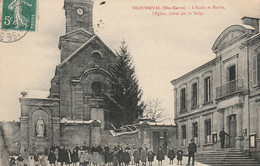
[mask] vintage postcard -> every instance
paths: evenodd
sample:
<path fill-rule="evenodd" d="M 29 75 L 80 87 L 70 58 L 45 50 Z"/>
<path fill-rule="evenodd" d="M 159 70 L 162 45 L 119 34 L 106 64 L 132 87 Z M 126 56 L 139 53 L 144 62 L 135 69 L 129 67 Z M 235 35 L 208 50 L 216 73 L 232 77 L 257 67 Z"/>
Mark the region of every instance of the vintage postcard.
<path fill-rule="evenodd" d="M 178 165 L 259 165 L 260 161 L 260 40 L 260 0 L 254 0 L 94 0 L 0 0 L 0 142 L 0 166 L 15 165 L 96 165 Z"/>

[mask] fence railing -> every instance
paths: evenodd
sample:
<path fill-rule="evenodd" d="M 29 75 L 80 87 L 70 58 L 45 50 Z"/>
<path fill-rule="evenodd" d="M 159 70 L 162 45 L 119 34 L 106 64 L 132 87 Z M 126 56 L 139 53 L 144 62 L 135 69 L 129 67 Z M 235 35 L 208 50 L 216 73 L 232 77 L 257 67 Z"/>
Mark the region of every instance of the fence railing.
<path fill-rule="evenodd" d="M 216 88 L 216 99 L 223 97 L 224 97 L 233 93 L 242 91 L 244 90 L 243 79 L 237 79 L 233 80 L 221 86 L 217 87 Z"/>

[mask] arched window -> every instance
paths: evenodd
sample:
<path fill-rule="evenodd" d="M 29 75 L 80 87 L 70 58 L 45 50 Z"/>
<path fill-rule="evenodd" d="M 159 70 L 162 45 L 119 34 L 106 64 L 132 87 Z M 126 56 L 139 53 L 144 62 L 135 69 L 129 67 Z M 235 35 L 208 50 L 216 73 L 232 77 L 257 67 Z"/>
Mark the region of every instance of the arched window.
<path fill-rule="evenodd" d="M 191 96 L 192 94 L 191 98 L 192 106 L 191 104 L 192 107 L 197 106 L 198 102 L 197 103 L 198 99 L 198 96 L 197 98 L 198 91 L 197 93 L 198 87 L 197 82 L 192 84 L 192 90 L 191 88 L 192 92 Z"/>
<path fill-rule="evenodd" d="M 211 79 L 212 78 L 208 77 L 204 79 L 204 101 L 205 103 L 211 101 Z"/>
<path fill-rule="evenodd" d="M 100 82 L 96 81 L 91 84 L 92 93 L 94 96 L 98 96 L 101 95 L 102 87 Z"/>
<path fill-rule="evenodd" d="M 186 109 L 186 93 L 185 88 L 182 88 L 180 92 L 180 111 L 185 111 Z"/>
<path fill-rule="evenodd" d="M 98 62 L 101 60 L 101 54 L 98 52 L 93 52 L 92 55 L 92 60 L 97 63 Z"/>

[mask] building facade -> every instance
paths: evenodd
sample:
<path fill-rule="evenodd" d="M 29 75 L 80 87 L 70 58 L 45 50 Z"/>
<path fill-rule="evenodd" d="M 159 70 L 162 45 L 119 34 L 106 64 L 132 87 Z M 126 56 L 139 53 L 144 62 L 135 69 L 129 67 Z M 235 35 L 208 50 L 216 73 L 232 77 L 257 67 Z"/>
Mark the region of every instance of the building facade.
<path fill-rule="evenodd" d="M 225 145 L 226 148 L 235 148 L 242 151 L 252 152 L 252 156 L 260 152 L 260 112 L 259 104 L 260 92 L 258 83 L 260 72 L 260 49 L 259 18 L 243 17 L 241 25 L 233 25 L 225 29 L 218 37 L 213 45 L 212 50 L 217 56 L 210 61 L 171 82 L 174 88 L 175 122 L 177 126 L 178 142 L 180 148 L 186 150 L 190 139 L 194 139 L 199 151 L 212 150 L 220 149 L 219 132 L 223 127 L 228 136 L 226 136 Z"/>

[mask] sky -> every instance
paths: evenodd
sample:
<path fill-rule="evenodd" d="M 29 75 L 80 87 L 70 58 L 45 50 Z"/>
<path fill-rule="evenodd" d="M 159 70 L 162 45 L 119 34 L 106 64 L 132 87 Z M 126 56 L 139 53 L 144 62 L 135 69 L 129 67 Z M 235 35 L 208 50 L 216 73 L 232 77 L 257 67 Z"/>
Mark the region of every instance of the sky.
<path fill-rule="evenodd" d="M 143 101 L 159 98 L 169 117 L 173 118 L 174 110 L 173 86 L 171 85 L 170 81 L 177 78 L 214 58 L 215 56 L 211 49 L 218 36 L 228 27 L 234 24 L 241 24 L 241 18 L 244 16 L 260 17 L 260 0 L 123 0 L 106 0 L 105 5 L 100 5 L 101 0 L 94 0 L 93 19 L 94 31 L 104 42 L 110 48 L 114 51 L 118 49 L 122 40 L 126 42 L 133 58 L 136 71 L 140 86 L 143 91 Z M 65 35 L 65 13 L 63 9 L 64 0 L 38 0 L 37 19 L 37 30 L 34 32 L 28 32 L 21 40 L 11 43 L 0 43 L 0 120 L 19 120 L 20 114 L 20 106 L 19 99 L 21 91 L 35 90 L 48 91 L 50 87 L 50 80 L 53 78 L 56 65 L 60 64 L 60 53 L 58 47 L 59 36 Z M 169 10 L 162 10 L 163 6 L 174 7 L 182 7 L 182 9 Z M 152 6 L 156 9 L 143 9 L 139 6 Z"/>

